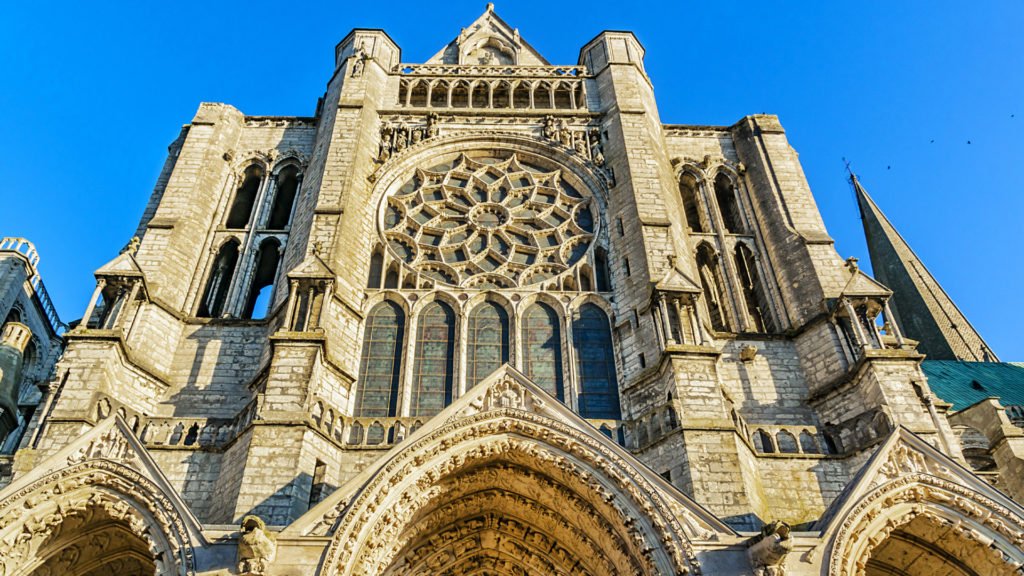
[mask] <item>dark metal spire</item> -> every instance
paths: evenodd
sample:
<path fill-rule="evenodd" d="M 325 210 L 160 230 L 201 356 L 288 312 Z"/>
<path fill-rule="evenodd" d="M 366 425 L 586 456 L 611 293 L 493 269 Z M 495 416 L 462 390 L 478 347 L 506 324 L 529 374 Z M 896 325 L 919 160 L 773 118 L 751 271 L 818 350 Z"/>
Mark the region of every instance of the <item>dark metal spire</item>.
<path fill-rule="evenodd" d="M 854 173 L 850 170 L 850 179 L 856 195 L 875 278 L 895 292 L 890 300 L 896 322 L 905 335 L 919 341 L 918 349 L 932 359 L 941 359 L 971 361 L 999 361 L 993 352 L 886 217 L 865 190 Z"/>

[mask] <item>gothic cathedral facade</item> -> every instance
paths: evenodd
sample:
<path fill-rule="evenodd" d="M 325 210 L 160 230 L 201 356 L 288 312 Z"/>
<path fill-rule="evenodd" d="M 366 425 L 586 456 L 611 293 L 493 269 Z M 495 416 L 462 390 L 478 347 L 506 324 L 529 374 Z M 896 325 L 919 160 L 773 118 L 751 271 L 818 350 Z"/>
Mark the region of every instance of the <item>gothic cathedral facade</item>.
<path fill-rule="evenodd" d="M 0 575 L 601 575 L 1020 575 L 1024 559 L 1024 438 L 994 419 L 1007 438 L 998 475 L 976 473 L 965 459 L 960 436 L 930 389 L 915 342 L 889 320 L 892 291 L 837 255 L 779 119 L 769 115 L 746 116 L 731 126 L 667 125 L 660 119 L 641 44 L 630 32 L 603 32 L 582 47 L 577 65 L 553 66 L 489 8 L 426 64 L 403 64 L 398 46 L 381 30 L 354 29 L 336 48 L 336 67 L 313 117 L 251 117 L 226 104 L 203 104 L 175 142 L 132 243 L 96 273 L 97 288 L 81 322 L 64 334 L 64 355 L 35 398 L 3 402 L 5 434 L 17 444 L 0 496 Z M 29 344 L 52 365 L 60 339 L 31 301 L 5 322 L 0 353 L 4 380 L 22 378 Z M 32 288 L 33 262 L 0 246 L 6 286 Z"/>

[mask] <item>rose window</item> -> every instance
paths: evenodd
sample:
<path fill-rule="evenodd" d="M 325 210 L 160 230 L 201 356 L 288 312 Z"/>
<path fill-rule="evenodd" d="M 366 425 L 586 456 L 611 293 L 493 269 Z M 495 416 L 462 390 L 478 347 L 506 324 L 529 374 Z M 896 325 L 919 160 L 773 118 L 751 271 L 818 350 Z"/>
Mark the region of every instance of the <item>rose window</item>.
<path fill-rule="evenodd" d="M 508 287 L 529 285 L 554 277 L 566 271 L 585 255 L 594 236 L 596 221 L 589 196 L 585 196 L 564 179 L 562 170 L 547 170 L 512 155 L 505 158 L 472 158 L 463 154 L 452 162 L 417 171 L 414 177 L 387 198 L 382 208 L 382 231 L 390 250 L 394 256 L 424 276 L 449 285 L 480 287 Z"/>

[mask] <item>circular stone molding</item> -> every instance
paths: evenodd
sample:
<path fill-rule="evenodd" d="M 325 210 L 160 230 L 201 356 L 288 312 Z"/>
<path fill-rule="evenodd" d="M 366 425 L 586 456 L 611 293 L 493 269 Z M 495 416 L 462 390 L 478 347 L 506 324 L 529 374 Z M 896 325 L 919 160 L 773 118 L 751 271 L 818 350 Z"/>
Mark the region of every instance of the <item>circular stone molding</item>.
<path fill-rule="evenodd" d="M 598 220 L 591 192 L 568 171 L 556 166 L 549 160 L 509 152 L 481 151 L 461 153 L 446 159 L 435 160 L 430 169 L 416 169 L 414 175 L 398 183 L 383 199 L 379 210 L 381 235 L 393 256 L 421 274 L 443 284 L 466 287 L 505 288 L 535 284 L 567 271 L 587 253 L 596 234 Z"/>

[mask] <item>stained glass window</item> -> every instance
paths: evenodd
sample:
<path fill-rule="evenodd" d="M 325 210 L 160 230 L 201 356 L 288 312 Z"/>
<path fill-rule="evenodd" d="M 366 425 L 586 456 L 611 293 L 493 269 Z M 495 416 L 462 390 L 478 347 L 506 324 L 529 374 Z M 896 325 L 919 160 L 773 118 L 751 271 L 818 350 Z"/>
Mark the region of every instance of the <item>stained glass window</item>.
<path fill-rule="evenodd" d="M 418 324 L 410 409 L 410 416 L 430 416 L 438 413 L 452 401 L 453 392 L 454 336 L 454 313 L 448 305 L 436 301 L 429 304 L 420 315 Z"/>
<path fill-rule="evenodd" d="M 542 303 L 535 303 L 528 309 L 523 320 L 522 328 L 524 363 L 526 374 L 531 380 L 543 389 L 564 402 L 563 375 L 561 341 L 561 336 L 558 316 L 552 308 Z"/>
<path fill-rule="evenodd" d="M 393 417 L 397 415 L 397 408 L 403 346 L 403 339 L 405 319 L 402 311 L 395 303 L 384 301 L 372 309 L 366 321 L 364 341 L 359 378 L 360 388 L 355 410 L 355 416 L 382 417 Z"/>
<path fill-rule="evenodd" d="M 620 419 L 621 415 L 619 401 L 614 356 L 608 319 L 604 312 L 594 304 L 584 304 L 573 324 L 573 337 L 575 346 L 580 383 L 579 412 L 584 418 L 609 419 Z"/>
<path fill-rule="evenodd" d="M 467 339 L 467 387 L 472 387 L 509 361 L 509 320 L 507 312 L 501 307 L 492 302 L 485 302 L 475 308 L 470 315 Z"/>

